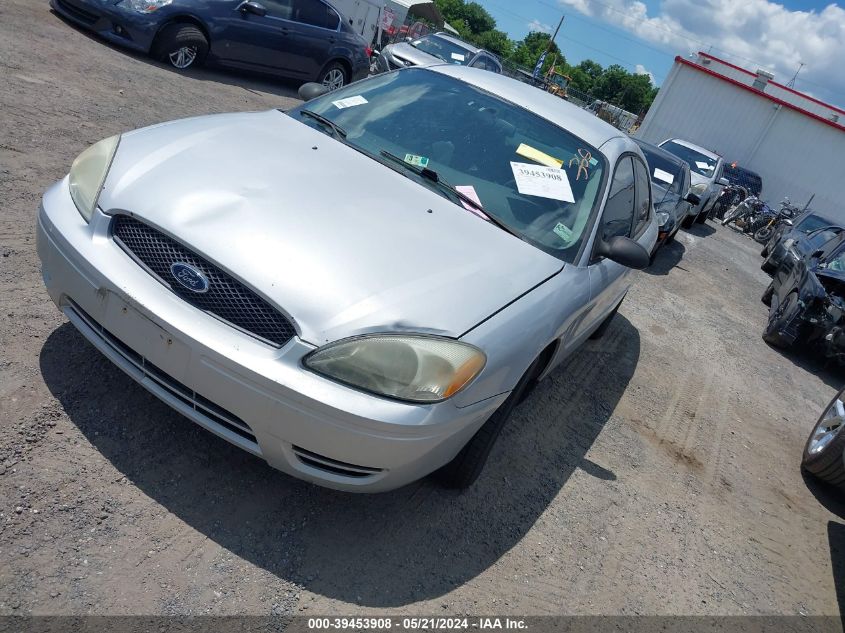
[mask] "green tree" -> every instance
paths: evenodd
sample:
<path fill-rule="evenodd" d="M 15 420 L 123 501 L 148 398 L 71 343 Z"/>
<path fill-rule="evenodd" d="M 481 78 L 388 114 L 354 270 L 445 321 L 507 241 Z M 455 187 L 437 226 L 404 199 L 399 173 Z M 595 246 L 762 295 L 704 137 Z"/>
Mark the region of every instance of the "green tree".
<path fill-rule="evenodd" d="M 530 32 L 525 38 L 516 45 L 511 60 L 526 69 L 533 70 L 540 56 L 547 48 L 551 38 L 550 34 L 542 32 Z M 565 59 L 556 44 L 552 43 L 551 48 L 542 68 L 542 72 L 546 72 L 551 65 L 556 54 L 559 64 L 565 64 Z"/>
<path fill-rule="evenodd" d="M 514 44 L 507 36 L 504 32 L 497 30 L 490 30 L 478 34 L 474 39 L 474 43 L 483 48 L 492 52 L 502 58 L 508 58 L 513 54 Z"/>

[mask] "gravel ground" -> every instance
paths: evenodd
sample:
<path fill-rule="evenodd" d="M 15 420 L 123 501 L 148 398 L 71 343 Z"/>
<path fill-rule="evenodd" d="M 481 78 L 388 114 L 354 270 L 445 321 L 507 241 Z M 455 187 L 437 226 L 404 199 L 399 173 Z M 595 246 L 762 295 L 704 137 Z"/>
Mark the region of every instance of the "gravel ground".
<path fill-rule="evenodd" d="M 75 29 L 50 13 L 45 0 L 5 0 L 0 7 L 0 493 L 0 614 L 377 614 L 838 614 L 845 606 L 845 510 L 839 497 L 802 479 L 798 466 L 804 441 L 820 410 L 841 384 L 841 373 L 802 355 L 783 355 L 760 340 L 767 312 L 758 299 L 767 283 L 754 243 L 728 229 L 697 226 L 660 253 L 652 269 L 636 275 L 635 286 L 603 341 L 591 342 L 519 407 L 478 483 L 464 495 L 447 492 L 426 481 L 380 496 L 354 496 L 322 489 L 288 478 L 181 418 L 140 388 L 96 352 L 54 308 L 42 286 L 34 241 L 34 216 L 42 190 L 66 172 L 74 156 L 91 142 L 121 131 L 170 119 L 213 112 L 290 107 L 297 86 L 203 69 L 181 76 L 148 59 L 117 50 Z"/>

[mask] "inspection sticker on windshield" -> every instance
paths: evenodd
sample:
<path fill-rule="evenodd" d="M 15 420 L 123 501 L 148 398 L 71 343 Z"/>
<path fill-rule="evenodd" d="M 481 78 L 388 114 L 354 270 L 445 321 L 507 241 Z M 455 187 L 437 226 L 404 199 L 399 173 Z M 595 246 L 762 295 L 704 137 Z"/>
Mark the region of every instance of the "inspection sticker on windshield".
<path fill-rule="evenodd" d="M 674 180 L 674 176 L 667 172 L 658 168 L 654 168 L 653 177 L 668 184 L 672 184 Z"/>
<path fill-rule="evenodd" d="M 406 154 L 404 158 L 405 162 L 414 166 L 424 167 L 423 168 L 427 167 L 429 163 L 429 159 L 427 157 L 410 154 Z"/>
<path fill-rule="evenodd" d="M 569 243 L 572 237 L 572 230 L 568 228 L 568 227 L 561 223 L 557 223 L 553 230 L 564 242 Z"/>
<path fill-rule="evenodd" d="M 566 202 L 575 203 L 574 198 L 567 175 L 563 169 L 516 162 L 510 162 L 511 167 L 519 193 L 534 196 L 560 200 Z"/>
<path fill-rule="evenodd" d="M 451 59 L 458 62 L 464 62 L 465 60 L 465 55 L 456 53 L 451 53 Z"/>
<path fill-rule="evenodd" d="M 355 95 L 357 96 L 349 97 L 344 99 L 338 100 L 332 102 L 334 106 L 340 109 L 356 106 L 368 103 L 368 102 L 364 97 L 360 95 Z"/>

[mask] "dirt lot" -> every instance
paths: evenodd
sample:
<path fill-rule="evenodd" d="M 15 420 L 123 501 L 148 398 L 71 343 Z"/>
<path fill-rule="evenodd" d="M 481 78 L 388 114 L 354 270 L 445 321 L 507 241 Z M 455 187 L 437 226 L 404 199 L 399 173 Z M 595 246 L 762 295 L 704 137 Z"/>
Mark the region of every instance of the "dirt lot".
<path fill-rule="evenodd" d="M 66 172 L 74 156 L 92 141 L 129 129 L 192 114 L 291 106 L 296 86 L 206 70 L 185 76 L 91 38 L 49 13 L 45 0 L 5 0 L 0 7 L 0 559 L 0 614 L 273 614 L 375 613 L 464 614 L 838 614 L 845 604 L 845 510 L 834 494 L 804 482 L 797 465 L 810 425 L 841 383 L 842 375 L 800 355 L 784 356 L 759 339 L 767 314 L 759 299 L 766 284 L 755 244 L 729 230 L 698 226 L 660 254 L 652 269 L 636 275 L 635 287 L 604 340 L 591 343 L 551 377 L 518 409 L 477 485 L 462 495 L 445 492 L 427 481 L 379 496 L 355 496 L 324 490 L 289 478 L 186 421 L 137 386 L 85 342 L 54 308 L 42 286 L 34 243 L 34 216 L 42 190 Z"/>

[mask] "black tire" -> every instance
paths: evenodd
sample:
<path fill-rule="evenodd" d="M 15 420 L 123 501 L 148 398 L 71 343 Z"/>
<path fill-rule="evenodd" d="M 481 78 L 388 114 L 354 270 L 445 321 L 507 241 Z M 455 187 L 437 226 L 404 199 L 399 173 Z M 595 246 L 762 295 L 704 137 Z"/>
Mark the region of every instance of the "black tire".
<path fill-rule="evenodd" d="M 706 222 L 707 218 L 707 214 L 703 212 L 699 213 L 695 220 L 696 222 L 700 224 L 704 224 Z"/>
<path fill-rule="evenodd" d="M 762 336 L 763 340 L 775 347 L 782 349 L 787 349 L 792 346 L 792 341 L 783 335 L 782 331 L 788 324 L 791 316 L 790 312 L 795 304 L 797 304 L 797 292 L 793 291 L 781 302 L 770 308 L 769 320 Z"/>
<path fill-rule="evenodd" d="M 348 84 L 350 80 L 350 72 L 339 62 L 331 62 L 323 69 L 317 79 L 317 83 L 327 86 L 331 90 L 335 90 Z"/>
<path fill-rule="evenodd" d="M 522 377 L 517 385 L 508 397 L 451 461 L 433 473 L 432 477 L 444 487 L 454 489 L 466 489 L 477 480 L 500 433 L 516 405 L 522 401 L 524 393 L 532 388 L 543 368 L 547 357 L 543 354 L 535 360 Z"/>
<path fill-rule="evenodd" d="M 774 290 L 774 284 L 772 281 L 769 285 L 764 292 L 761 298 L 761 302 L 768 307 L 771 307 L 772 298 Z"/>
<path fill-rule="evenodd" d="M 695 216 L 687 216 L 682 220 L 681 225 L 681 227 L 687 229 L 691 228 L 692 227 L 695 220 Z"/>
<path fill-rule="evenodd" d="M 201 29 L 192 24 L 182 23 L 176 23 L 164 27 L 157 36 L 152 49 L 153 56 L 158 60 L 168 63 L 172 67 L 180 70 L 203 65 L 209 49 L 209 43 Z M 191 51 L 193 52 L 193 58 L 188 59 Z M 186 56 L 180 58 L 180 52 Z"/>
<path fill-rule="evenodd" d="M 765 226 L 761 228 L 754 232 L 753 239 L 761 244 L 766 244 L 774 233 L 774 229 L 770 226 Z"/>
<path fill-rule="evenodd" d="M 802 469 L 819 479 L 836 486 L 845 487 L 845 432 L 843 425 L 842 417 L 832 418 L 828 417 L 828 413 L 833 409 L 838 401 L 842 403 L 843 394 L 840 390 L 819 418 L 810 435 L 804 448 L 801 465 Z M 826 427 L 834 433 L 833 439 L 817 451 L 811 452 L 813 440 L 822 427 Z"/>

